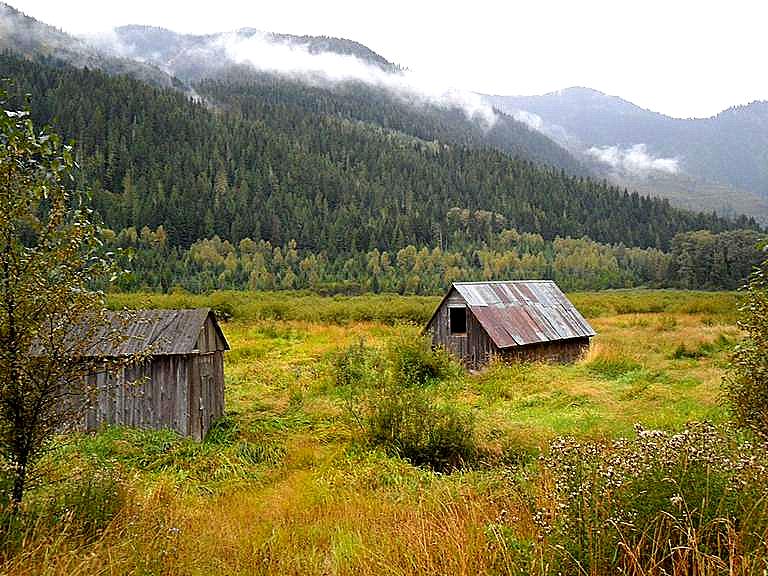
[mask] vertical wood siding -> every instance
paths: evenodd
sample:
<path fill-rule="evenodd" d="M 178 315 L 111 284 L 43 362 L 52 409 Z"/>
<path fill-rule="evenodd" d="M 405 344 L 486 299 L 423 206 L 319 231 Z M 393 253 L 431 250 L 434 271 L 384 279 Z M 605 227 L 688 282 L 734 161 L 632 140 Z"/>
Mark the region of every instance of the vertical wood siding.
<path fill-rule="evenodd" d="M 94 402 L 87 410 L 83 419 L 83 427 L 87 430 L 94 430 L 105 424 L 111 424 L 153 429 L 171 429 L 200 441 L 205 436 L 213 421 L 224 414 L 224 387 L 223 354 L 221 350 L 205 354 L 173 355 L 153 357 L 140 365 L 127 367 L 113 375 L 101 372 L 87 376 L 87 389 L 92 391 Z"/>
<path fill-rule="evenodd" d="M 499 356 L 505 360 L 523 362 L 543 361 L 559 363 L 571 363 L 577 361 L 586 353 L 589 348 L 590 342 L 589 338 L 579 338 L 517 347 L 504 349 L 499 352 Z"/>
<path fill-rule="evenodd" d="M 217 329 L 216 329 L 210 316 L 209 315 L 204 324 L 196 344 L 196 348 L 202 353 L 207 353 L 214 352 L 218 350 L 223 350 L 227 348 L 226 344 L 222 339 Z"/>

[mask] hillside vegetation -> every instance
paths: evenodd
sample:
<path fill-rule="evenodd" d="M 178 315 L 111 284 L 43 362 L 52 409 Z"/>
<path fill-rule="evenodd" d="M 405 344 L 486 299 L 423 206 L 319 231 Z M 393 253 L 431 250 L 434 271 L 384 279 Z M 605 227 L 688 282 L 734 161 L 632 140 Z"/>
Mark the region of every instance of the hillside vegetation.
<path fill-rule="evenodd" d="M 52 123 L 66 138 L 76 138 L 81 169 L 79 184 L 93 188 L 94 202 L 110 228 L 164 226 L 170 244 L 188 246 L 195 240 L 217 236 L 237 243 L 245 237 L 267 240 L 277 245 L 294 239 L 301 248 L 324 249 L 330 258 L 363 250 L 402 248 L 409 244 L 433 247 L 448 235 L 448 212 L 453 208 L 487 211 L 503 219 L 503 225 L 551 239 L 558 235 L 643 247 L 668 248 L 675 233 L 699 229 L 717 231 L 755 225 L 744 219 L 738 222 L 672 209 L 666 202 L 640 197 L 607 185 L 511 158 L 502 152 L 424 141 L 402 133 L 323 114 L 313 114 L 289 104 L 272 104 L 269 99 L 248 99 L 254 110 L 246 114 L 214 112 L 176 92 L 160 90 L 131 79 L 63 66 L 35 64 L 5 53 L 2 59 L 2 73 L 15 79 L 17 97 L 30 92 L 34 99 L 33 113 L 37 124 Z"/>
<path fill-rule="evenodd" d="M 641 197 L 595 181 L 540 166 L 481 145 L 479 128 L 456 111 L 453 123 L 445 122 L 447 111 L 436 108 L 416 109 L 362 85 L 350 84 L 344 89 L 309 88 L 292 81 L 256 76 L 248 84 L 209 80 L 197 89 L 223 107 L 217 111 L 174 90 L 162 90 L 123 76 L 111 77 L 100 72 L 76 69 L 52 60 L 35 63 L 7 53 L 0 58 L 3 72 L 14 79 L 15 106 L 21 106 L 25 93 L 32 94 L 36 123 L 51 123 L 67 137 L 75 137 L 80 168 L 77 186 L 93 190 L 93 205 L 114 233 L 114 247 L 136 249 L 136 260 L 125 265 L 135 273 L 120 284 L 123 289 L 169 290 L 177 284 L 193 291 L 227 288 L 244 289 L 307 288 L 330 292 L 393 291 L 403 293 L 440 293 L 449 280 L 532 277 L 555 278 L 568 290 L 646 286 L 736 288 L 756 261 L 756 233 L 734 229 L 757 226 L 749 219 L 732 220 L 673 209 L 666 202 Z M 684 236 L 702 228 L 711 232 Z"/>

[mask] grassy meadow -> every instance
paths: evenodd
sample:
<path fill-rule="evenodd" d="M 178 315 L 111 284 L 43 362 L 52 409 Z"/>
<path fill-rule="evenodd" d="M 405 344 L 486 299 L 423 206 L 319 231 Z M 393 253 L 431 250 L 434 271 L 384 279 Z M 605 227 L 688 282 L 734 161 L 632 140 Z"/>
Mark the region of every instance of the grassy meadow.
<path fill-rule="evenodd" d="M 575 454 L 570 441 L 598 448 L 627 437 L 665 447 L 666 437 L 649 435 L 648 430 L 666 430 L 678 450 L 706 451 L 717 431 L 689 432 L 691 421 L 724 424 L 728 418 L 721 404 L 721 383 L 731 350 L 739 338 L 736 294 L 668 291 L 613 291 L 572 294 L 571 298 L 599 333 L 586 357 L 574 365 L 496 365 L 472 374 L 442 358 L 439 371 L 417 386 L 426 406 L 441 405 L 435 418 L 449 444 L 462 434 L 471 435 L 471 461 L 447 470 L 413 464 L 389 444 L 371 441 L 370 414 L 403 364 L 397 351 L 419 342 L 420 325 L 427 320 L 440 298 L 395 296 L 323 297 L 299 293 L 216 293 L 208 296 L 139 294 L 110 296 L 111 306 L 211 306 L 228 318 L 222 326 L 232 348 L 225 360 L 227 415 L 200 445 L 169 433 L 113 429 L 63 442 L 43 463 L 44 483 L 28 497 L 29 514 L 22 525 L 9 528 L 1 574 L 558 574 L 607 574 L 596 556 L 622 554 L 621 567 L 629 574 L 757 574 L 766 568 L 764 525 L 759 522 L 747 534 L 728 526 L 726 542 L 705 537 L 716 525 L 700 521 L 693 539 L 669 552 L 643 556 L 650 533 L 630 542 L 620 524 L 607 517 L 619 538 L 609 541 L 587 528 L 585 541 L 559 540 L 558 514 L 568 515 L 556 468 Z M 704 509 L 715 492 L 709 490 L 685 505 Z M 763 518 L 755 499 L 746 518 Z M 659 487 L 679 481 L 660 475 Z M 666 502 L 686 493 L 681 485 Z M 618 443 L 611 454 L 631 449 Z M 656 564 L 640 560 L 659 556 Z M 684 463 L 684 474 L 695 469 Z"/>

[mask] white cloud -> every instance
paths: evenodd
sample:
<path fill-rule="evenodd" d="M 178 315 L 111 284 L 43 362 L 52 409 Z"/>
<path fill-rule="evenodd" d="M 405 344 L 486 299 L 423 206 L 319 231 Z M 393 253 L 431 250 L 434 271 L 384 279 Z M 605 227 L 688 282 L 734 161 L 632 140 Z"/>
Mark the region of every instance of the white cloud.
<path fill-rule="evenodd" d="M 587 154 L 619 170 L 633 174 L 642 174 L 653 171 L 675 174 L 680 170 L 678 158 L 670 158 L 654 157 L 648 153 L 646 145 L 641 143 L 623 149 L 619 146 L 593 147 L 587 150 Z"/>
<path fill-rule="evenodd" d="M 532 129 L 538 131 L 542 131 L 544 126 L 543 119 L 539 115 L 523 110 L 517 110 L 513 115 L 514 119 L 525 124 Z"/>
<path fill-rule="evenodd" d="M 234 32 L 222 36 L 215 40 L 216 47 L 223 48 L 227 56 L 235 62 L 250 65 L 260 70 L 293 76 L 307 82 L 341 82 L 354 80 L 387 89 L 405 100 L 417 104 L 432 104 L 437 106 L 461 109 L 469 119 L 477 120 L 486 128 L 492 127 L 497 118 L 493 108 L 485 102 L 481 96 L 473 93 L 448 87 L 424 75 L 409 71 L 391 73 L 351 55 L 345 55 L 329 52 L 313 53 L 304 45 L 272 40 L 267 34 L 258 33 L 246 36 Z"/>

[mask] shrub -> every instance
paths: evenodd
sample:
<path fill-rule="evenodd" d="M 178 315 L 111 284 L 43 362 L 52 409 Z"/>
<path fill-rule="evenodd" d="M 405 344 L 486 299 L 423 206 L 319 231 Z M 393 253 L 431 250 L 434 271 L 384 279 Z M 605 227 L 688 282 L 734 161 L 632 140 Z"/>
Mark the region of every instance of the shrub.
<path fill-rule="evenodd" d="M 369 442 L 418 466 L 425 466 L 440 472 L 448 472 L 471 462 L 476 456 L 476 449 L 473 417 L 469 412 L 445 401 L 438 401 L 426 390 L 426 386 L 456 375 L 461 369 L 443 349 L 432 350 L 429 340 L 419 335 L 415 327 L 404 326 L 400 333 L 389 344 L 384 357 L 375 349 L 367 347 L 362 340 L 341 351 L 334 359 L 334 379 L 337 390 L 344 400 L 347 409 Z"/>
<path fill-rule="evenodd" d="M 703 357 L 706 355 L 705 351 L 699 348 L 695 349 L 690 349 L 686 347 L 686 345 L 681 343 L 676 347 L 671 356 L 671 358 L 676 360 L 683 359 L 698 359 Z"/>
<path fill-rule="evenodd" d="M 371 386 L 382 381 L 380 356 L 377 350 L 367 347 L 363 339 L 362 339 L 337 353 L 333 360 L 333 376 L 337 391 L 342 397 L 347 413 L 361 429 L 365 428 L 362 416 Z"/>
<path fill-rule="evenodd" d="M 401 330 L 400 334 L 390 342 L 387 352 L 387 359 L 390 371 L 390 377 L 395 384 L 403 386 L 423 386 L 458 375 L 461 369 L 458 364 L 449 353 L 442 348 L 433 348 L 428 336 L 420 335 L 415 327 L 406 327 Z"/>
<path fill-rule="evenodd" d="M 750 277 L 746 299 L 740 308 L 740 327 L 747 332 L 747 337 L 735 349 L 729 374 L 724 383 L 726 403 L 733 418 L 738 425 L 750 429 L 765 440 L 768 440 L 768 259 Z"/>
<path fill-rule="evenodd" d="M 690 349 L 684 344 L 678 344 L 671 356 L 672 359 L 697 359 L 705 357 L 710 357 L 727 348 L 732 345 L 731 340 L 725 335 L 721 333 L 714 341 L 701 343 L 695 348 Z"/>
<path fill-rule="evenodd" d="M 621 354 L 608 351 L 596 356 L 587 363 L 587 367 L 589 371 L 599 376 L 610 379 L 616 379 L 628 373 L 640 370 L 643 368 L 641 364 L 630 358 Z"/>
<path fill-rule="evenodd" d="M 232 303 L 225 300 L 223 300 L 212 304 L 211 308 L 214 313 L 217 320 L 221 322 L 226 322 L 230 320 L 234 317 L 235 313 L 235 309 Z"/>
<path fill-rule="evenodd" d="M 670 331 L 674 330 L 677 326 L 677 321 L 674 316 L 660 316 L 656 325 L 656 329 L 659 331 Z"/>
<path fill-rule="evenodd" d="M 389 453 L 406 459 L 416 466 L 426 466 L 438 472 L 449 472 L 472 462 L 477 454 L 474 429 L 474 420 L 471 414 L 450 403 L 438 403 L 432 400 L 424 390 L 389 387 L 374 402 L 367 418 L 367 431 L 369 440 L 374 444 L 382 447 Z"/>
<path fill-rule="evenodd" d="M 345 388 L 371 384 L 379 378 L 380 361 L 377 351 L 367 346 L 362 338 L 357 342 L 352 344 L 335 355 L 333 359 L 333 366 L 335 383 L 337 387 Z"/>
<path fill-rule="evenodd" d="M 727 565 L 728 556 L 737 544 L 744 550 L 756 550 L 765 545 L 760 536 L 768 527 L 766 500 L 768 496 L 768 473 L 765 466 L 766 450 L 747 444 L 739 444 L 728 434 L 706 424 L 690 424 L 683 432 L 675 434 L 638 428 L 636 438 L 617 440 L 609 444 L 576 441 L 572 438 L 560 438 L 552 443 L 549 453 L 542 458 L 543 473 L 553 481 L 553 498 L 548 507 L 539 510 L 537 517 L 548 537 L 549 550 L 557 555 L 564 572 L 596 574 L 637 571 L 636 561 L 655 568 L 654 573 L 673 573 L 672 565 L 681 562 L 711 562 L 713 566 Z"/>

